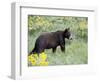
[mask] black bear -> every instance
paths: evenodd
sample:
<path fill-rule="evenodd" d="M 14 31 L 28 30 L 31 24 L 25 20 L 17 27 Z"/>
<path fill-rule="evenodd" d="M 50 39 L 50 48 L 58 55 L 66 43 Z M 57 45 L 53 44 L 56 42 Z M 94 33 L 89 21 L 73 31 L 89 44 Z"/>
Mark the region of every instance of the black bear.
<path fill-rule="evenodd" d="M 63 31 L 58 31 L 54 32 L 46 33 L 43 34 L 38 37 L 35 43 L 35 47 L 34 48 L 30 53 L 29 55 L 32 54 L 37 53 L 38 54 L 42 52 L 44 52 L 45 49 L 52 49 L 53 52 L 55 52 L 58 45 L 59 46 L 61 47 L 61 51 L 64 52 L 65 52 L 65 38 L 69 39 L 73 39 L 71 37 L 71 33 L 69 28 L 68 28 Z"/>

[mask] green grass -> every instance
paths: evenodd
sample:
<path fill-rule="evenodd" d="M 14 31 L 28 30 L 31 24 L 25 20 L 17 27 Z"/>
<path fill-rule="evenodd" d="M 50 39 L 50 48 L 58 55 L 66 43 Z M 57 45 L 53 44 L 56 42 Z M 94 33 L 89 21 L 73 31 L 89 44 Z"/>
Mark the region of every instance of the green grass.
<path fill-rule="evenodd" d="M 88 59 L 87 54 L 87 44 L 86 44 L 83 42 L 73 41 L 71 44 L 67 45 L 66 44 L 66 49 L 65 53 L 61 52 L 60 48 L 58 46 L 56 53 L 52 53 L 51 50 L 46 50 L 46 52 L 48 55 L 48 60 L 50 63 L 50 65 L 62 65 L 66 64 L 64 65 L 68 64 L 66 65 L 71 64 L 87 64 L 87 57 Z"/>

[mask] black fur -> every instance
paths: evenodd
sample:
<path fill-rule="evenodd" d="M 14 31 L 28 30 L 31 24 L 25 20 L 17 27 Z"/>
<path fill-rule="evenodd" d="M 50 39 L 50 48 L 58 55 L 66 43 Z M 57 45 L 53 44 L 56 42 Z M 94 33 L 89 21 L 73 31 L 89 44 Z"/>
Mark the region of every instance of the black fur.
<path fill-rule="evenodd" d="M 44 52 L 45 49 L 52 49 L 53 52 L 55 52 L 58 45 L 59 46 L 61 47 L 61 51 L 64 52 L 65 52 L 65 38 L 70 39 L 71 34 L 69 28 L 68 28 L 63 31 L 59 31 L 48 33 L 43 34 L 38 37 L 35 43 L 35 47 L 34 48 L 30 53 L 31 54 L 36 53 L 40 54 L 38 53 Z"/>

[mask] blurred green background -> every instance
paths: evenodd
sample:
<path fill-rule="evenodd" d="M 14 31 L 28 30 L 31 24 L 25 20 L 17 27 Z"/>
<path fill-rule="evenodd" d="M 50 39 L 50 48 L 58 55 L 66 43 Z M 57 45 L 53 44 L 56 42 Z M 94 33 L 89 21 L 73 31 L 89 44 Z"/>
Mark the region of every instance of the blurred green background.
<path fill-rule="evenodd" d="M 35 42 L 38 36 L 45 32 L 54 32 L 58 30 L 63 30 L 67 28 L 70 28 L 71 30 L 72 35 L 73 39 L 74 40 L 67 40 L 66 38 L 66 46 L 65 44 L 66 49 L 65 53 L 61 52 L 61 51 L 60 47 L 57 47 L 56 53 L 52 53 L 52 49 L 49 49 L 45 50 L 45 52 L 47 55 L 47 59 L 49 63 L 49 65 L 62 65 L 79 64 L 87 64 L 88 62 L 88 19 L 87 17 L 83 17 L 61 16 L 41 16 L 29 15 L 28 18 L 28 53 L 34 48 Z"/>

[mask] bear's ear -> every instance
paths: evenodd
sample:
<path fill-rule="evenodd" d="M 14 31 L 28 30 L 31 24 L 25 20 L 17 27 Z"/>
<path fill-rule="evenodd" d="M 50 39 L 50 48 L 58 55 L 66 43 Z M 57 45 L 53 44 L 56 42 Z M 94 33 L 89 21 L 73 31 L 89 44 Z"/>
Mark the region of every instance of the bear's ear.
<path fill-rule="evenodd" d="M 66 28 L 64 32 L 65 33 L 69 31 L 70 29 L 71 28 Z"/>

